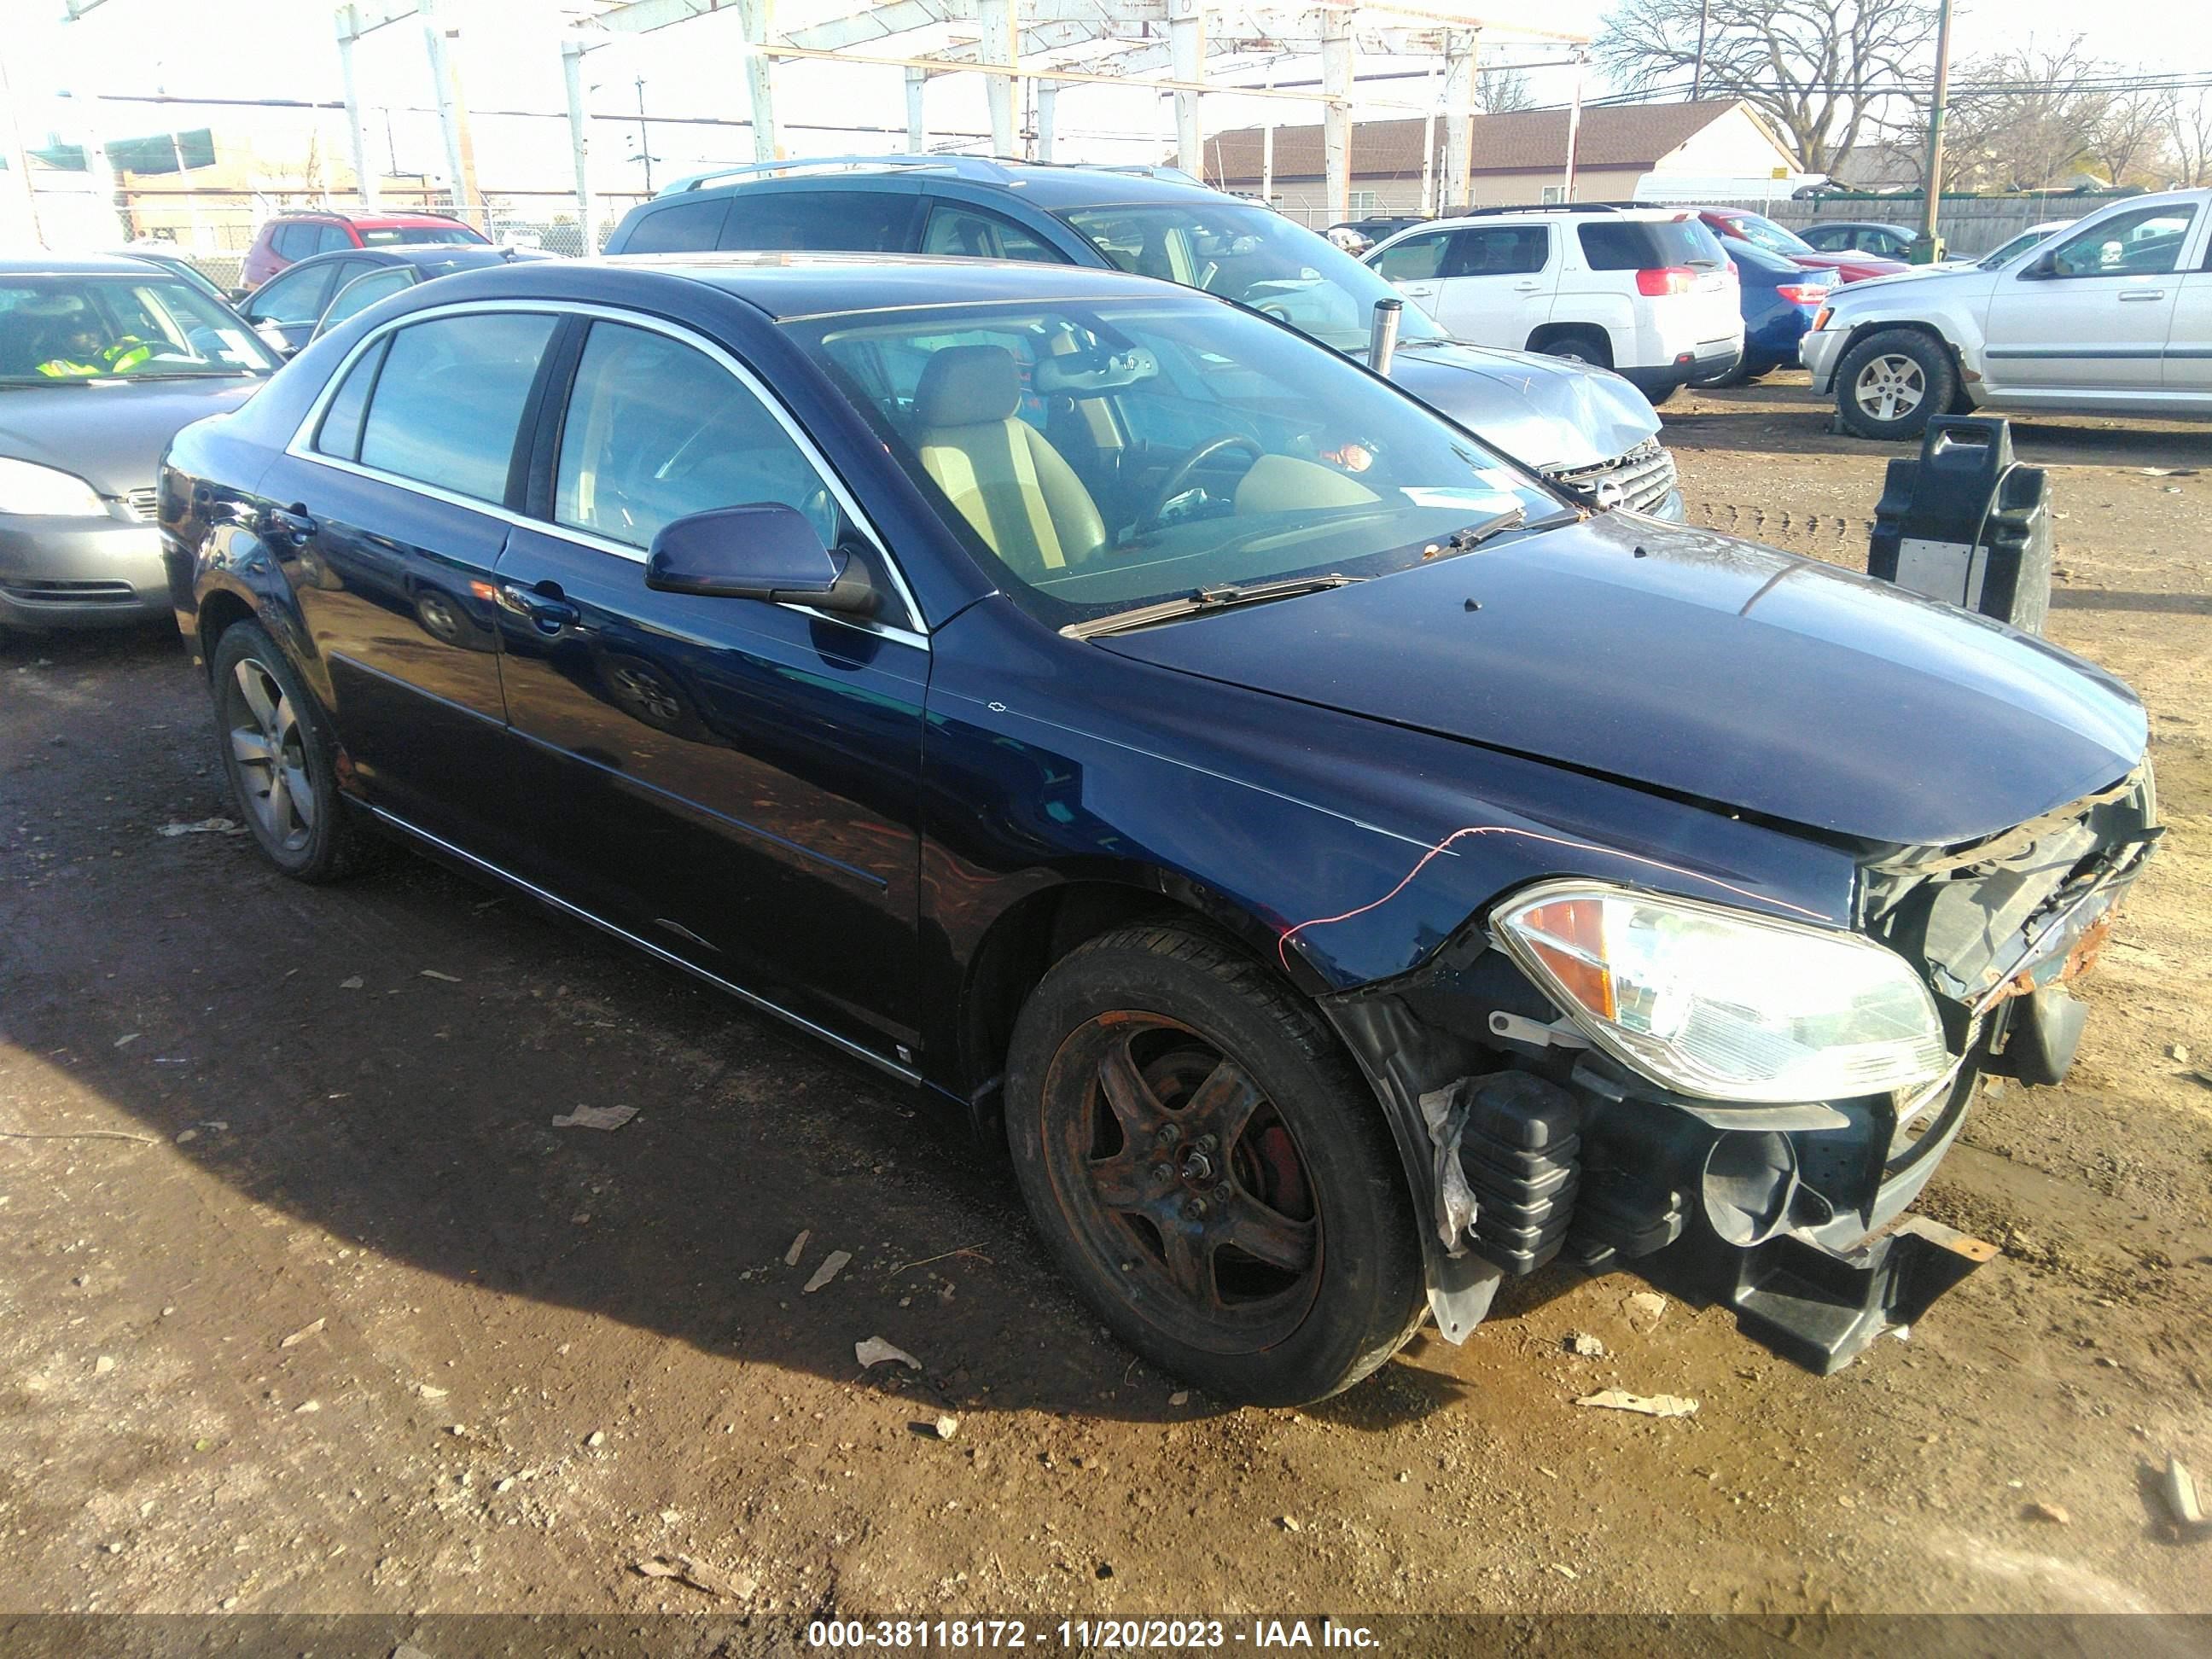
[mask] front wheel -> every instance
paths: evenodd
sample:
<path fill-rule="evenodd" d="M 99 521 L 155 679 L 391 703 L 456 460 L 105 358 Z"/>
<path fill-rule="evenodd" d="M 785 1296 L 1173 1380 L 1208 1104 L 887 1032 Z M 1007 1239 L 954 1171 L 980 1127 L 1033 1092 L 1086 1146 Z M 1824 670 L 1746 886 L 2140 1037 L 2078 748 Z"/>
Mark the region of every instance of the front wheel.
<path fill-rule="evenodd" d="M 1420 1250 L 1401 1164 L 1373 1097 L 1310 1006 L 1229 947 L 1183 927 L 1155 924 L 1121 929 L 1081 946 L 1048 972 L 1018 1018 L 1009 1056 L 1006 1094 L 1010 1142 L 1026 1205 L 1064 1271 L 1123 1340 L 1163 1368 L 1223 1400 L 1279 1406 L 1309 1402 L 1347 1388 L 1385 1362 L 1412 1335 L 1425 1305 Z"/>
<path fill-rule="evenodd" d="M 257 623 L 240 621 L 222 632 L 213 653 L 212 682 L 222 756 L 234 801 L 262 851 L 283 873 L 309 883 L 340 878 L 368 860 L 374 845 L 342 803 L 336 780 L 336 750 L 318 708 L 273 638 Z"/>
<path fill-rule="evenodd" d="M 1929 418 L 1949 411 L 1959 392 L 1958 376 L 1948 353 L 1939 340 L 1917 330 L 1890 329 L 1875 333 L 1852 348 L 1844 357 L 1835 380 L 1838 413 L 1845 427 L 1859 435 L 1875 440 L 1906 440 L 1920 435 Z"/>

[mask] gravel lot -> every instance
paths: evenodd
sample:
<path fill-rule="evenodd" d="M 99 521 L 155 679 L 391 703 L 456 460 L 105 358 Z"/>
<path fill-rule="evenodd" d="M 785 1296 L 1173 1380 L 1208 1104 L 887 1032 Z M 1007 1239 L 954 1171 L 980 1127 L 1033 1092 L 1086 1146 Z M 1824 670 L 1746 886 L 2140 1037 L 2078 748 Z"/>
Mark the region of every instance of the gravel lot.
<path fill-rule="evenodd" d="M 2212 1478 L 2212 431 L 2154 422 L 2023 424 L 2022 459 L 2054 468 L 2062 569 L 2050 633 L 2135 684 L 2149 704 L 2169 836 L 2088 990 L 2094 1018 L 2069 1084 L 1986 1099 L 1923 1207 L 2004 1249 L 1914 1329 L 1823 1382 L 1741 1340 L 1723 1312 L 1631 1307 L 1639 1280 L 1547 1270 L 1461 1350 L 1426 1339 L 1351 1395 L 1310 1412 L 1228 1410 L 1189 1395 L 1103 1336 L 1045 1267 L 1006 1176 L 916 1099 L 579 927 L 408 858 L 346 889 L 307 890 L 274 876 L 240 837 L 157 831 L 226 812 L 205 696 L 173 637 L 0 639 L 0 1611 L 1006 1613 L 2076 1610 L 2212 1611 L 2212 1542 L 2175 1540 L 2142 1473 L 2172 1452 Z M 1838 436 L 1796 376 L 1668 408 L 1696 524 L 1849 563 L 1861 561 L 1887 450 Z M 1574 1396 L 1611 1386 L 1696 1397 L 1696 1416 L 1666 1421 L 1574 1407 Z M 727 1577 L 722 1597 L 635 1567 L 683 1554 Z M 614 1133 L 548 1126 L 579 1103 L 637 1109 Z M 862 1373 L 853 1345 L 876 1334 L 921 1358 Z M 853 1258 L 823 1289 L 802 1290 L 830 1250 Z M 1567 1352 L 1572 1332 L 1600 1337 L 1603 1358 Z"/>

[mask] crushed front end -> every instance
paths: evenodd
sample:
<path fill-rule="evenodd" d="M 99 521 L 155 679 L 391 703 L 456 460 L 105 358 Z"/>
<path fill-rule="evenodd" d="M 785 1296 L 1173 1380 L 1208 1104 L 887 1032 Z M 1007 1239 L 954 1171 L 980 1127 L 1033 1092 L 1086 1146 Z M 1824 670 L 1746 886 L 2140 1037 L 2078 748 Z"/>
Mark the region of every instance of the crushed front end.
<path fill-rule="evenodd" d="M 1959 1133 L 1983 1075 L 2055 1084 L 2070 1065 L 2083 1014 L 2069 988 L 2089 967 L 2160 832 L 2148 764 L 2109 788 L 2006 832 L 1959 847 L 1868 848 L 1859 861 L 1853 927 L 1816 928 L 1665 894 L 1565 878 L 1509 895 L 1408 976 L 1329 1000 L 1328 1011 L 1389 1108 L 1426 1135 L 1431 1309 L 1448 1339 L 1464 1340 L 1500 1284 L 1564 1255 L 1597 1271 L 1626 1267 L 1691 1303 L 1732 1306 L 1746 1334 L 1817 1373 L 1838 1370 L 1885 1329 L 1907 1324 L 1993 1250 L 1906 1211 Z M 1744 1010 L 1796 972 L 1810 1010 L 1802 1020 L 1759 1023 Z M 1663 963 L 1702 951 L 1706 990 L 1669 983 Z"/>

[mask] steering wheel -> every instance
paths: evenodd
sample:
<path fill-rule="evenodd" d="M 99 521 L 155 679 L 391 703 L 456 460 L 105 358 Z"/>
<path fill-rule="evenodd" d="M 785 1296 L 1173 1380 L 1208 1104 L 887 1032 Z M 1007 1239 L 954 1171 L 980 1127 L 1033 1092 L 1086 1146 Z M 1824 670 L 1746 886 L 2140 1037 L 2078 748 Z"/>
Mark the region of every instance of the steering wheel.
<path fill-rule="evenodd" d="M 1172 468 L 1155 492 L 1134 527 L 1139 532 L 1158 526 L 1170 502 L 1182 493 L 1196 471 L 1214 457 L 1232 448 L 1247 451 L 1256 464 L 1267 452 L 1255 440 L 1239 434 L 1226 434 L 1206 440 L 1187 453 Z"/>

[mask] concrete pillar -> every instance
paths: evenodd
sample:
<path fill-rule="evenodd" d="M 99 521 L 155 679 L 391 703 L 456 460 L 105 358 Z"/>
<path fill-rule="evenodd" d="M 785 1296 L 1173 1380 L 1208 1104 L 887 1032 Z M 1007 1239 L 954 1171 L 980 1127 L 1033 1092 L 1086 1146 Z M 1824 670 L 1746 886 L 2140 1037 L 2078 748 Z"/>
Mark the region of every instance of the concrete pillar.
<path fill-rule="evenodd" d="M 447 29 L 440 15 L 438 0 L 417 0 L 441 118 L 453 192 L 459 216 L 489 233 L 476 183 L 473 146 L 465 100 L 453 58 L 453 47 L 459 39 L 459 28 Z"/>
<path fill-rule="evenodd" d="M 773 86 L 773 60 L 755 50 L 746 53 L 747 82 L 756 161 L 768 162 L 780 159 L 780 133 L 775 106 Z M 750 48 L 769 44 L 773 27 L 773 0 L 737 0 L 744 40 Z"/>
<path fill-rule="evenodd" d="M 1272 206 L 1274 194 L 1273 186 L 1275 124 L 1273 115 L 1274 100 L 1267 100 L 1267 112 L 1262 128 L 1261 160 L 1261 201 Z M 1270 58 L 1264 80 L 1266 88 L 1272 92 L 1274 82 L 1274 60 Z"/>
<path fill-rule="evenodd" d="M 589 178 L 589 130 L 585 96 L 584 60 L 587 47 L 585 42 L 573 38 L 562 40 L 562 53 L 582 256 L 589 258 L 599 252 L 596 207 Z"/>
<path fill-rule="evenodd" d="M 1324 147 L 1327 211 L 1332 223 L 1349 219 L 1352 115 L 1351 99 L 1354 65 L 1350 12 L 1333 9 L 1322 13 L 1321 50 L 1323 89 L 1329 100 L 1324 115 Z"/>
<path fill-rule="evenodd" d="M 1447 212 L 1468 204 L 1471 199 L 1471 111 L 1475 100 L 1479 64 L 1479 33 L 1473 31 L 1450 31 L 1446 33 L 1443 100 L 1446 112 L 1446 137 L 1443 167 L 1437 193 L 1438 212 Z"/>
<path fill-rule="evenodd" d="M 378 176 L 371 166 L 358 89 L 354 50 L 358 35 L 358 21 L 355 7 L 349 4 L 339 7 L 336 14 L 336 32 L 351 159 L 356 168 L 358 196 L 363 206 L 373 209 L 380 205 Z"/>
<path fill-rule="evenodd" d="M 1422 175 L 1420 211 L 1424 216 L 1433 216 L 1437 214 L 1435 122 L 1437 98 L 1437 79 L 1432 69 L 1426 85 L 1422 132 Z"/>
<path fill-rule="evenodd" d="M 918 66 L 909 65 L 904 70 L 908 153 L 919 155 L 927 150 L 927 132 L 925 117 L 925 94 L 927 71 Z"/>
<path fill-rule="evenodd" d="M 1204 79 L 1206 58 L 1205 0 L 1169 0 L 1169 29 L 1172 78 L 1194 83 Z M 1199 92 L 1179 89 L 1175 94 L 1178 167 L 1197 178 L 1204 177 L 1204 144 Z"/>
<path fill-rule="evenodd" d="M 0 215 L 0 234 L 12 235 L 19 230 L 25 246 L 34 247 L 43 246 L 28 161 L 7 76 L 5 61 L 0 58 L 0 156 L 7 164 L 9 192 L 16 201 L 8 215 Z"/>
<path fill-rule="evenodd" d="M 988 63 L 1015 64 L 1018 57 L 1018 6 L 1016 0 L 979 0 L 977 15 L 981 37 L 978 49 L 980 58 Z M 1017 148 L 1018 76 L 992 72 L 987 76 L 987 93 L 994 155 L 1012 157 Z"/>
<path fill-rule="evenodd" d="M 1056 101 L 1060 88 L 1058 82 L 1040 82 L 1036 90 L 1036 159 L 1042 163 L 1053 161 L 1056 120 Z"/>

